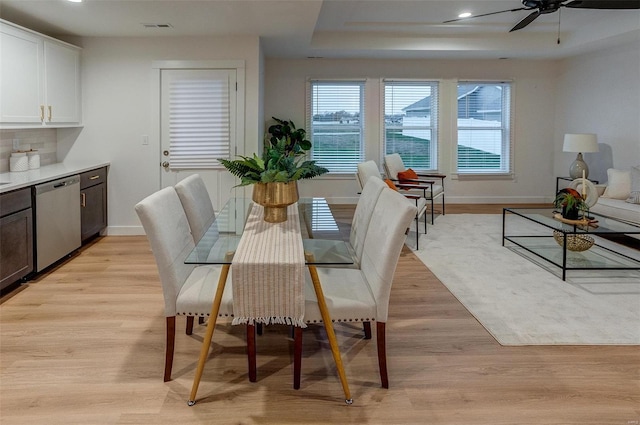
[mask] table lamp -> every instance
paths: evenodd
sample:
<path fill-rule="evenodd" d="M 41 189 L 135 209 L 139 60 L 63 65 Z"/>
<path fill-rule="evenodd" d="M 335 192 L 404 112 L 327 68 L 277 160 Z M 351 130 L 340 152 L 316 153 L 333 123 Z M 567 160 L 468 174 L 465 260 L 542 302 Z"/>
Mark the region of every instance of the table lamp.
<path fill-rule="evenodd" d="M 598 152 L 597 138 L 595 134 L 565 134 L 563 148 L 563 152 L 577 152 L 578 154 L 576 158 L 571 165 L 569 170 L 569 174 L 572 179 L 584 177 L 584 178 L 588 177 L 589 170 L 587 165 L 584 161 L 582 155 L 583 152 Z"/>

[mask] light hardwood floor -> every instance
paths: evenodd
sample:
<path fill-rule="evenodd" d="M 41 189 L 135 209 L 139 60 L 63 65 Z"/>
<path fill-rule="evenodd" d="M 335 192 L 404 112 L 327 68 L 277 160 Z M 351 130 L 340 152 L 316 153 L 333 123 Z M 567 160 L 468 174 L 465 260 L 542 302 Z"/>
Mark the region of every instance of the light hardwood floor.
<path fill-rule="evenodd" d="M 360 326 L 340 325 L 335 326 L 355 404 L 346 407 L 324 331 L 320 327 L 305 330 L 301 390 L 292 390 L 292 342 L 285 327 L 269 326 L 258 340 L 258 382 L 248 382 L 243 326 L 219 325 L 198 393 L 198 403 L 193 407 L 186 406 L 205 326 L 196 326 L 192 337 L 184 334 L 185 318 L 179 318 L 172 382 L 163 383 L 164 333 L 163 302 L 156 266 L 145 237 L 99 237 L 63 265 L 3 297 L 0 312 L 0 424 L 474 424 L 602 424 L 629 425 L 640 421 L 640 348 L 620 346 L 545 346 L 501 347 L 475 319 L 406 247 L 402 253 L 393 286 L 387 327 L 390 389 L 380 389 L 374 340 L 363 340 Z M 500 213 L 501 206 L 448 206 L 447 212 Z M 342 222 L 350 221 L 351 208 L 334 209 Z"/>

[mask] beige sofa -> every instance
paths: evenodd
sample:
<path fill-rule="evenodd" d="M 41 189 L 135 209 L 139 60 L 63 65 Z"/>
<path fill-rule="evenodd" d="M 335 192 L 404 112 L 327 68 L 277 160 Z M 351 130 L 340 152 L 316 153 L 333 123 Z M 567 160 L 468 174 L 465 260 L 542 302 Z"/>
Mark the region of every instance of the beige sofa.
<path fill-rule="evenodd" d="M 602 215 L 608 216 L 635 224 L 640 226 L 640 165 L 627 170 L 621 170 L 611 169 L 607 170 L 608 180 L 606 184 L 596 185 L 599 197 L 595 205 L 591 207 L 590 211 Z"/>

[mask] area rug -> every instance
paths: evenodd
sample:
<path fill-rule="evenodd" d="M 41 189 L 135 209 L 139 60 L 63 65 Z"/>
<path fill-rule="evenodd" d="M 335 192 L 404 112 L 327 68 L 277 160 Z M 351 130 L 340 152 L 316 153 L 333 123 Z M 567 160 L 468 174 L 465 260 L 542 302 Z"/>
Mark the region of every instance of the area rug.
<path fill-rule="evenodd" d="M 415 254 L 486 329 L 501 345 L 640 345 L 640 271 L 569 271 L 565 282 L 561 279 L 560 268 L 527 258 L 517 248 L 502 247 L 502 215 L 462 214 L 450 214 L 437 218 L 435 225 L 429 225 L 428 234 L 421 236 L 419 247 Z M 631 254 L 640 257 L 640 253 L 631 249 Z"/>

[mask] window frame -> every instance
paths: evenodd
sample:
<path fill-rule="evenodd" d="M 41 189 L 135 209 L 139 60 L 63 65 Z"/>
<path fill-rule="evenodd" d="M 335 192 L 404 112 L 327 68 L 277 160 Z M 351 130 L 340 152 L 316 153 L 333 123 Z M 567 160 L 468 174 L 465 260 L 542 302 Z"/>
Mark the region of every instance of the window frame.
<path fill-rule="evenodd" d="M 454 136 L 455 142 L 452 147 L 453 152 L 454 172 L 458 178 L 472 177 L 503 178 L 513 178 L 514 174 L 514 136 L 513 132 L 514 112 L 514 91 L 515 83 L 511 80 L 468 80 L 457 80 L 455 86 L 455 101 L 452 106 L 453 114 L 452 118 L 455 122 L 454 129 Z M 465 130 L 488 131 L 475 127 L 464 127 L 459 125 L 459 105 L 458 86 L 463 85 L 484 85 L 488 86 L 497 85 L 508 87 L 508 92 L 502 94 L 501 109 L 501 113 L 503 117 L 500 127 L 490 127 L 492 131 L 499 130 L 502 132 L 501 143 L 501 166 L 499 170 L 491 169 L 475 169 L 468 171 L 459 168 L 459 162 L 460 131 Z"/>

